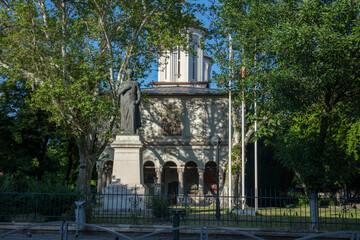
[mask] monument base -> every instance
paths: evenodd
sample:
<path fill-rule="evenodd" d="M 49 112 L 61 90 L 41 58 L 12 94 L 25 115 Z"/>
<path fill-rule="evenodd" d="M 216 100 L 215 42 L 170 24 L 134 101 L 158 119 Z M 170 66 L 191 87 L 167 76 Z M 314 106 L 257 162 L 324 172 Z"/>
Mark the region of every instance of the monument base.
<path fill-rule="evenodd" d="M 105 188 L 105 194 L 103 200 L 103 208 L 105 212 L 116 214 L 123 212 L 128 212 L 136 214 L 141 211 L 145 210 L 146 204 L 146 187 L 143 183 L 143 167 L 141 155 L 143 145 L 138 135 L 117 135 L 115 140 L 111 145 L 114 149 L 114 159 L 112 177 L 112 181 L 110 185 Z"/>
<path fill-rule="evenodd" d="M 258 212 L 253 209 L 236 209 L 235 211 L 236 215 L 240 216 L 241 215 L 245 215 L 254 216 L 258 215 Z"/>
<path fill-rule="evenodd" d="M 105 192 L 103 200 L 103 211 L 107 213 L 117 214 L 122 213 L 129 213 L 136 214 L 145 210 L 146 206 L 146 201 L 147 201 L 145 193 L 146 191 L 146 186 L 140 185 L 133 186 L 117 184 L 111 184 L 105 188 Z"/>
<path fill-rule="evenodd" d="M 142 143 L 138 135 L 117 135 L 115 141 L 111 145 L 114 149 L 114 159 L 112 177 L 111 185 L 125 185 L 133 187 L 139 185 L 143 186 L 143 168 L 141 154 L 143 147 Z"/>

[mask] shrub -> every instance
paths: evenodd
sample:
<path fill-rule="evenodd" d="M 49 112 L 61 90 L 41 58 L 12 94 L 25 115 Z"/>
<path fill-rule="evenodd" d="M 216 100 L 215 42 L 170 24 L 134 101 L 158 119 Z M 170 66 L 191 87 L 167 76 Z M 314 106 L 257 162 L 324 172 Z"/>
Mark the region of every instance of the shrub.
<path fill-rule="evenodd" d="M 28 181 L 28 184 L 21 186 L 15 183 L 13 179 L 9 178 L 0 180 L 0 221 L 9 221 L 13 218 L 20 218 L 26 221 L 32 220 L 39 221 L 51 221 L 63 219 L 64 220 L 70 220 L 73 218 L 75 206 L 74 202 L 80 198 L 80 194 L 65 186 L 59 186 L 32 181 Z"/>
<path fill-rule="evenodd" d="M 323 207 L 334 206 L 336 205 L 336 200 L 332 199 L 319 199 L 318 203 L 319 207 Z"/>
<path fill-rule="evenodd" d="M 151 202 L 150 207 L 152 209 L 152 213 L 154 217 L 159 218 L 169 218 L 170 216 L 170 212 L 171 198 L 170 198 L 167 196 L 154 196 L 151 198 Z"/>

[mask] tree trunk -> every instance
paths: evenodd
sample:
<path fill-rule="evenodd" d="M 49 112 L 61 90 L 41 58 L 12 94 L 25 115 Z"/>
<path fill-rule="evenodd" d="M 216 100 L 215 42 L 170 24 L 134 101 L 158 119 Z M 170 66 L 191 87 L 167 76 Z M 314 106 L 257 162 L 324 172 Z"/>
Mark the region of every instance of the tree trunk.
<path fill-rule="evenodd" d="M 310 229 L 313 230 L 319 230 L 319 218 L 318 199 L 318 191 L 313 189 L 309 189 L 308 192 L 310 208 Z"/>
<path fill-rule="evenodd" d="M 46 168 L 46 156 L 47 148 L 49 140 L 49 136 L 46 135 L 43 140 L 40 146 L 42 150 L 41 151 L 41 155 L 38 160 L 39 160 L 39 166 L 37 170 L 36 177 L 37 180 L 41 181 L 43 176 Z"/>
<path fill-rule="evenodd" d="M 65 178 L 65 185 L 67 185 L 69 184 L 70 176 L 71 171 L 73 166 L 73 141 L 69 138 L 67 139 L 68 147 L 68 160 L 66 173 Z"/>
<path fill-rule="evenodd" d="M 82 143 L 78 144 L 80 161 L 80 165 L 78 175 L 76 189 L 83 192 L 88 192 L 90 191 L 91 181 L 92 172 L 96 162 L 96 158 L 88 151 L 86 144 L 80 144 Z"/>
<path fill-rule="evenodd" d="M 307 196 L 308 193 L 308 189 L 307 186 L 304 181 L 303 181 L 299 172 L 294 169 L 293 170 L 295 175 L 298 179 L 300 183 L 302 188 Z"/>
<path fill-rule="evenodd" d="M 238 192 L 239 192 L 238 188 L 239 176 L 239 172 L 237 168 L 236 171 L 235 177 L 233 177 L 232 182 L 233 180 L 232 184 L 233 188 L 232 186 L 233 194 L 234 196 L 238 196 Z"/>

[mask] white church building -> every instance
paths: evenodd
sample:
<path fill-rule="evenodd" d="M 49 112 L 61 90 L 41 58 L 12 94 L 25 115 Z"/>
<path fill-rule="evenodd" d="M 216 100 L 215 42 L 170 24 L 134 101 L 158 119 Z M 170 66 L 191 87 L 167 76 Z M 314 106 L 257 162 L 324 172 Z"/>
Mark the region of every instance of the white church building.
<path fill-rule="evenodd" d="M 184 51 L 179 47 L 173 51 L 169 51 L 159 59 L 158 80 L 151 83 L 151 87 L 142 89 L 143 97 L 148 100 L 141 103 L 141 114 L 142 126 L 138 131 L 139 136 L 128 138 L 119 135 L 110 147 L 106 149 L 104 156 L 97 164 L 98 178 L 98 191 L 102 192 L 104 188 L 109 185 L 119 184 L 131 187 L 136 185 L 144 187 L 146 193 L 152 194 L 157 193 L 176 195 L 186 194 L 191 195 L 214 195 L 218 189 L 216 185 L 216 149 L 211 142 L 211 138 L 216 135 L 223 139 L 220 148 L 220 190 L 222 189 L 225 179 L 225 168 L 228 158 L 228 95 L 217 90 L 209 88 L 209 83 L 211 72 L 212 60 L 200 46 L 203 33 L 203 28 L 191 28 L 191 38 L 198 44 L 190 43 L 192 48 L 197 54 L 194 56 Z"/>

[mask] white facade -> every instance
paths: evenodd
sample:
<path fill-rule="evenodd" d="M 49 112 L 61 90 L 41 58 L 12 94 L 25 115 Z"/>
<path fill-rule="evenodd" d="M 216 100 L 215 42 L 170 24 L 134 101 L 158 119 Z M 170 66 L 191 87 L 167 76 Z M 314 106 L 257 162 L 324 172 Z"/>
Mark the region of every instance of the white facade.
<path fill-rule="evenodd" d="M 224 186 L 225 173 L 224 171 L 228 153 L 228 98 L 227 94 L 219 93 L 217 89 L 209 89 L 209 82 L 212 60 L 201 48 L 202 35 L 201 28 L 191 28 L 190 46 L 196 53 L 195 57 L 178 47 L 176 51 L 168 52 L 159 59 L 158 82 L 152 83 L 152 88 L 142 89 L 148 96 L 148 102 L 142 103 L 141 110 L 142 127 L 138 131 L 143 148 L 139 162 L 143 176 L 139 177 L 138 182 L 146 186 L 149 193 L 159 192 L 172 195 L 181 194 L 214 194 L 218 189 L 215 182 L 216 162 L 216 148 L 211 143 L 211 137 L 217 135 L 224 141 L 220 147 L 220 187 Z M 109 164 L 114 158 L 113 149 L 107 148 L 107 154 L 98 165 L 99 181 L 105 178 L 103 172 L 104 163 Z M 129 184 L 133 182 L 133 170 L 122 170 L 121 175 L 115 174 L 118 179 L 112 179 L 112 184 L 120 179 L 122 184 Z M 108 181 L 99 185 L 99 192 L 108 182 Z"/>
<path fill-rule="evenodd" d="M 162 91 L 163 94 L 153 92 L 149 92 L 149 102 L 143 105 L 142 114 L 143 129 L 141 136 L 146 147 L 142 155 L 142 160 L 144 164 L 148 163 L 153 166 L 157 177 L 161 183 L 162 193 L 172 194 L 169 185 L 174 182 L 178 182 L 178 194 L 189 194 L 189 188 L 196 183 L 198 195 L 209 194 L 209 185 L 214 184 L 214 175 L 211 180 L 204 177 L 209 163 L 216 163 L 216 149 L 211 143 L 211 137 L 215 135 L 219 136 L 224 142 L 220 147 L 220 186 L 223 186 L 224 180 L 224 171 L 228 153 L 228 147 L 227 142 L 228 134 L 227 107 L 228 99 L 225 95 L 210 91 L 207 93 L 201 92 L 202 89 L 211 90 L 204 88 L 195 88 L 199 91 L 195 94 L 175 93 L 176 89 L 180 91 L 190 87 L 162 87 L 172 92 Z M 172 106 L 174 113 L 179 115 L 180 123 L 177 127 L 181 129 L 180 133 L 172 135 L 165 132 L 162 120 L 164 117 L 164 111 L 170 107 L 167 106 Z M 165 166 L 170 162 L 177 170 L 177 176 L 173 176 L 169 178 L 164 176 Z M 186 172 L 190 162 L 192 170 L 196 167 L 195 173 L 197 179 L 186 177 Z M 145 175 L 145 180 L 144 184 L 151 188 L 152 179 L 148 179 Z"/>

